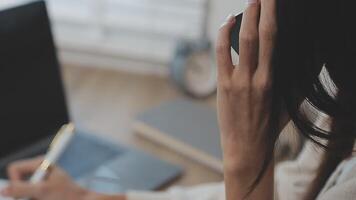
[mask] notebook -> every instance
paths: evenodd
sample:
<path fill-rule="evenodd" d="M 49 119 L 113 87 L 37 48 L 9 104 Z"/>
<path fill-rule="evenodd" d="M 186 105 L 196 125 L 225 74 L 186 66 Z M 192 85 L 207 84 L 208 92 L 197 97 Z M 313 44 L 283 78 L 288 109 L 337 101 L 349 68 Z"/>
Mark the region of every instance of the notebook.
<path fill-rule="evenodd" d="M 198 162 L 219 172 L 223 172 L 222 161 L 222 152 L 220 146 L 220 138 L 216 112 L 213 108 L 188 100 L 181 99 L 165 103 L 149 110 L 137 116 L 134 125 L 134 129 L 137 134 L 155 142 L 165 146 Z"/>

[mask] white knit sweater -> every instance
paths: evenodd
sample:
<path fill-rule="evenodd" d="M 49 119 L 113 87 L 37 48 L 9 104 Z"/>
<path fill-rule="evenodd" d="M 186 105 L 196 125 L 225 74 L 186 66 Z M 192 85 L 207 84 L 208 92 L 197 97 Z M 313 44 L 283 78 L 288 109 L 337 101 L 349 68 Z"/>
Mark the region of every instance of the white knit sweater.
<path fill-rule="evenodd" d="M 275 178 L 276 182 L 276 199 L 283 200 L 300 200 L 306 189 L 313 178 L 320 159 L 320 152 L 318 152 L 313 144 L 307 143 L 299 156 L 296 160 L 281 163 L 276 168 Z M 225 200 L 224 186 L 223 183 L 212 183 L 189 188 L 179 187 L 175 187 L 165 192 L 152 192 L 132 191 L 128 193 L 128 200 Z M 333 173 L 322 190 L 317 199 L 318 200 L 356 200 L 356 156 L 354 156 L 342 162 Z"/>

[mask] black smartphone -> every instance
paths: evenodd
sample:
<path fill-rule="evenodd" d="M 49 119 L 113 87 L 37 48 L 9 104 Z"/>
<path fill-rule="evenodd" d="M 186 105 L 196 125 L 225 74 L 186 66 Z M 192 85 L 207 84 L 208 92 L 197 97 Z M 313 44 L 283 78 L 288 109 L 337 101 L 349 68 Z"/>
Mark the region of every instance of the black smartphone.
<path fill-rule="evenodd" d="M 231 47 L 235 50 L 238 55 L 239 53 L 239 35 L 242 22 L 243 13 L 242 13 L 236 16 L 236 22 L 232 30 L 231 35 Z"/>

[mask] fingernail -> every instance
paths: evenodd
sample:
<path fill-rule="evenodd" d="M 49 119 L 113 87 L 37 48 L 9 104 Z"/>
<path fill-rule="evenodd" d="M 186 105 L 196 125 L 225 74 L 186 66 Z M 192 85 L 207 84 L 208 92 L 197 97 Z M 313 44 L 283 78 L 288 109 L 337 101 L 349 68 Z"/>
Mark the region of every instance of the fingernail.
<path fill-rule="evenodd" d="M 229 14 L 226 18 L 226 22 L 230 23 L 231 22 L 234 20 L 235 16 L 233 14 Z"/>
<path fill-rule="evenodd" d="M 221 25 L 219 28 L 220 29 L 226 25 L 228 23 L 226 22 L 225 22 L 222 24 Z"/>
<path fill-rule="evenodd" d="M 230 23 L 233 23 L 235 20 L 235 16 L 233 14 L 229 14 L 226 18 L 224 23 L 220 26 L 220 29 L 226 25 Z"/>

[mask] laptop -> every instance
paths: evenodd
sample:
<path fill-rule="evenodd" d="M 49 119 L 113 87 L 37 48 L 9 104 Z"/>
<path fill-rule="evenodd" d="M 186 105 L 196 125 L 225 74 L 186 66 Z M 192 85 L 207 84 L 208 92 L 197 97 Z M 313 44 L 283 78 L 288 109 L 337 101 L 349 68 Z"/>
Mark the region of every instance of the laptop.
<path fill-rule="evenodd" d="M 0 178 L 6 178 L 6 169 L 8 164 L 16 160 L 44 154 L 55 134 L 62 125 L 71 121 L 67 107 L 64 88 L 62 82 L 60 69 L 50 28 L 50 24 L 44 1 L 35 1 L 15 7 L 0 10 L 0 125 Z M 181 168 L 173 164 L 163 161 L 145 153 L 125 146 L 111 142 L 78 129 L 74 138 L 59 161 L 59 165 L 67 171 L 74 179 L 92 189 L 111 188 L 103 183 L 111 181 L 112 191 L 106 192 L 124 192 L 128 190 L 149 190 L 156 189 L 176 178 L 181 172 Z"/>

